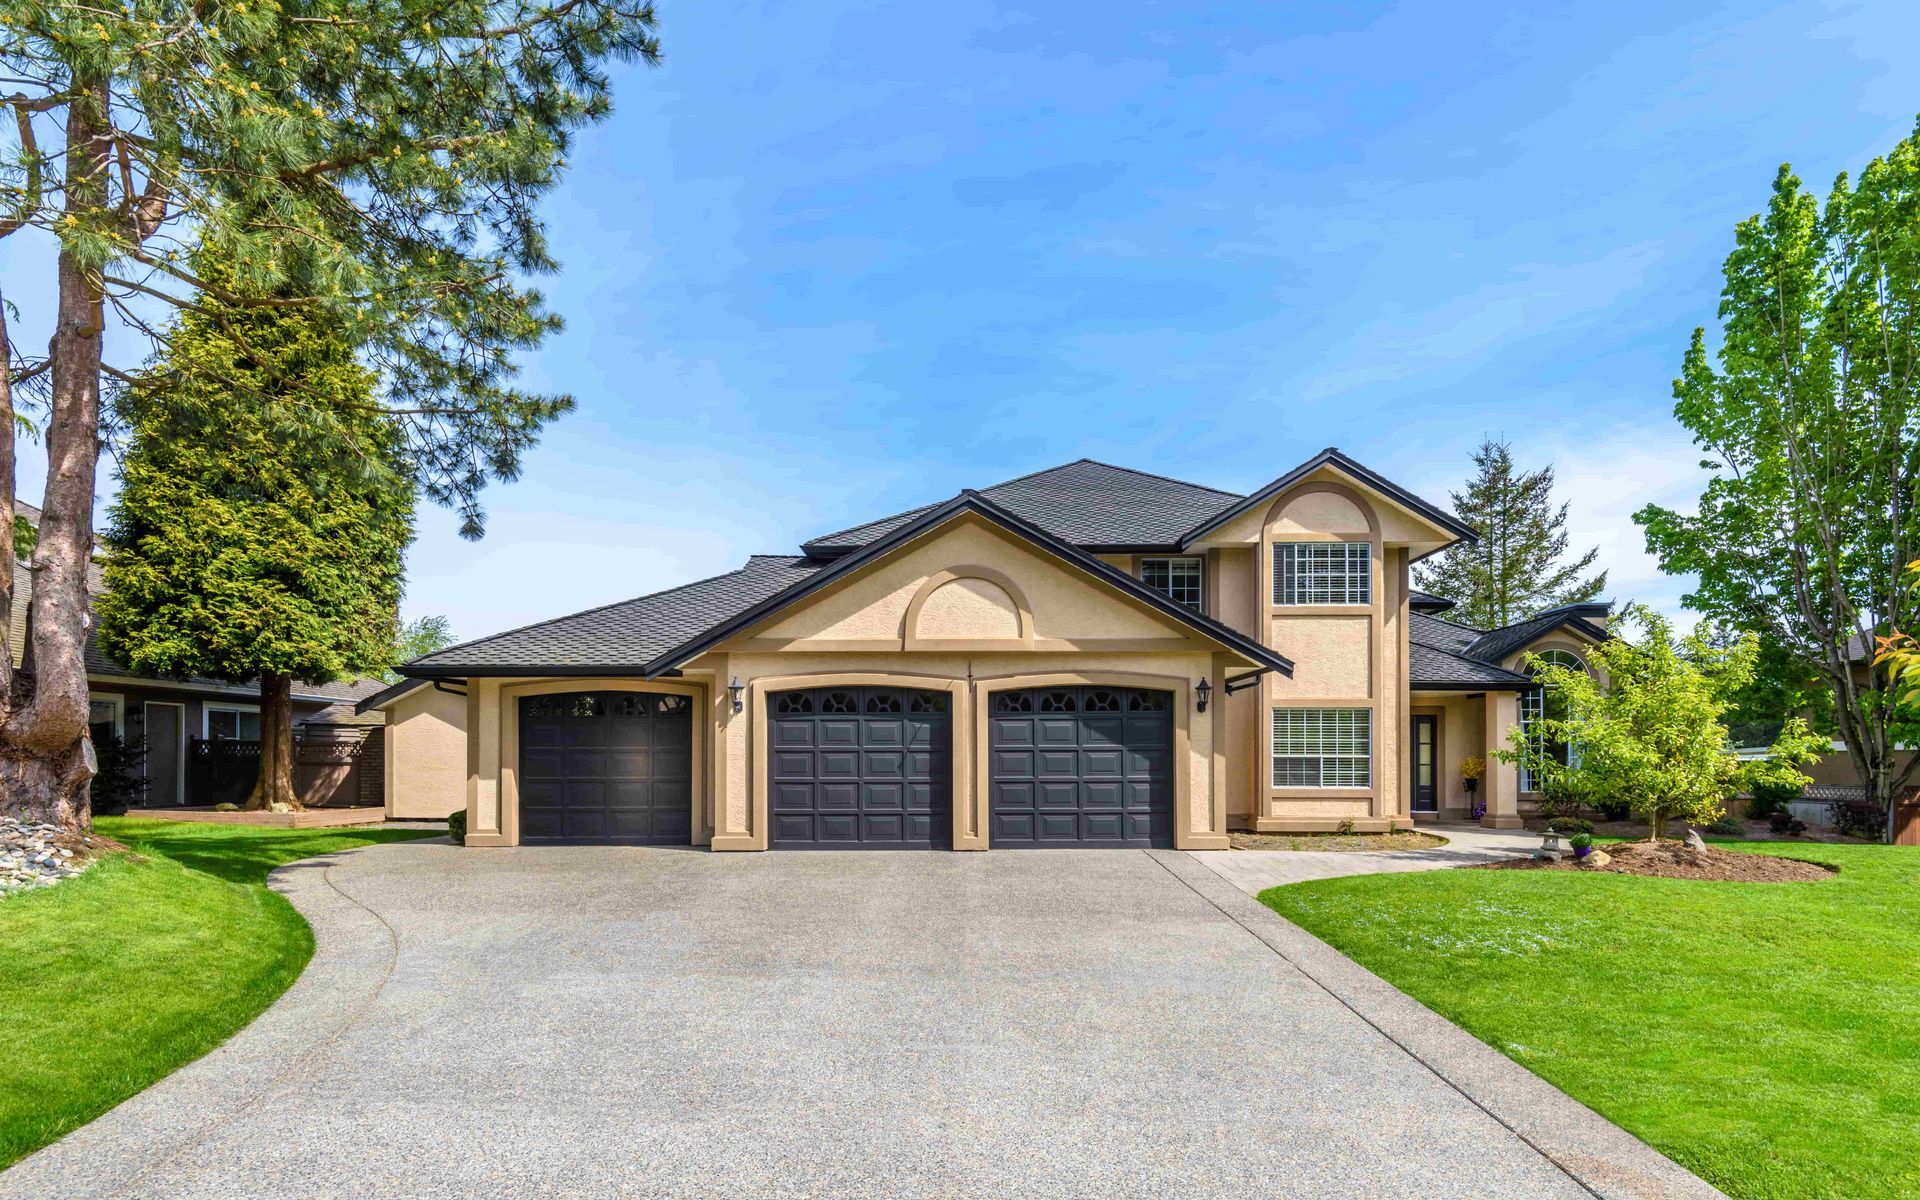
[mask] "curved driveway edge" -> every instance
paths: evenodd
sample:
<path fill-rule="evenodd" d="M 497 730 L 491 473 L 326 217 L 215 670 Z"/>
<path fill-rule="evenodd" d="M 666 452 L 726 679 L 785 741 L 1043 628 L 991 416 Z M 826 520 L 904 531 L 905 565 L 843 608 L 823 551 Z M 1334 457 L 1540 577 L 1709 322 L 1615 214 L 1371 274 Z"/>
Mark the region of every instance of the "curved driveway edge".
<path fill-rule="evenodd" d="M 1123 851 L 727 855 L 614 847 L 471 850 L 414 841 L 359 849 L 281 868 L 272 881 L 313 923 L 317 955 L 293 989 L 230 1042 L 0 1176 L 0 1197 L 102 1198 L 551 1196 L 590 1197 L 1158 1198 L 1308 1200 L 1329 1196 L 1419 1196 L 1426 1200 L 1691 1200 L 1718 1192 L 1239 892 L 1184 853 Z"/>
<path fill-rule="evenodd" d="M 379 853 L 391 846 L 374 845 L 322 855 L 281 866 L 270 873 L 267 885 L 290 901 L 313 928 L 316 953 L 296 982 L 261 1014 L 219 1046 L 58 1141 L 22 1159 L 0 1175 L 0 1198 L 143 1196 L 142 1179 L 183 1157 L 190 1158 L 204 1137 L 246 1113 L 263 1096 L 288 1080 L 351 1024 L 377 998 L 392 969 L 397 949 L 393 933 L 376 914 L 334 888 L 329 873 L 350 855 Z"/>
<path fill-rule="evenodd" d="M 1599 1197 L 1612 1200 L 1641 1200 L 1646 1197 L 1723 1198 L 1723 1194 L 1645 1143 L 1422 1004 L 1194 861 L 1199 856 L 1176 851 L 1151 851 L 1160 863 L 1354 1013 Z"/>

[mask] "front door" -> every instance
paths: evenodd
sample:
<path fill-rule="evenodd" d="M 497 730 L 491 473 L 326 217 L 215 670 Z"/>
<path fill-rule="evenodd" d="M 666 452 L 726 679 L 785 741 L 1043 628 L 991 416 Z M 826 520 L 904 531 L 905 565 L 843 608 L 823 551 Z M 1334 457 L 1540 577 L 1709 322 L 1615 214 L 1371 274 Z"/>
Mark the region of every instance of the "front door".
<path fill-rule="evenodd" d="M 184 805 L 185 709 L 183 704 L 151 701 L 144 705 L 146 777 L 145 805 L 163 807 Z"/>
<path fill-rule="evenodd" d="M 1437 793 L 1437 766 L 1436 719 L 1433 715 L 1417 715 L 1412 718 L 1414 784 L 1412 800 L 1412 812 L 1431 814 L 1438 812 Z"/>

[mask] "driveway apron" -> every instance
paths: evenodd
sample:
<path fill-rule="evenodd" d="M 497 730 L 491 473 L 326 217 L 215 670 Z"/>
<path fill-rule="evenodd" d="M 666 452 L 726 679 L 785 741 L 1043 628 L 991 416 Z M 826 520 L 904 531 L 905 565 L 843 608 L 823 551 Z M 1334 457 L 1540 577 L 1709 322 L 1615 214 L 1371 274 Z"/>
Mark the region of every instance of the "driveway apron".
<path fill-rule="evenodd" d="M 729 855 L 656 848 L 570 847 L 473 850 L 416 842 L 365 849 L 283 869 L 275 881 L 314 922 L 319 947 L 312 967 L 279 1004 L 222 1048 L 0 1176 L 0 1197 L 130 1197 L 1528 1197 L 1716 1195 L 1703 1184 L 1274 916 L 1184 854 L 1125 850 Z M 1535 1108 L 1547 1130 L 1589 1121 L 1585 1143 L 1550 1143 L 1526 1127 Z"/>

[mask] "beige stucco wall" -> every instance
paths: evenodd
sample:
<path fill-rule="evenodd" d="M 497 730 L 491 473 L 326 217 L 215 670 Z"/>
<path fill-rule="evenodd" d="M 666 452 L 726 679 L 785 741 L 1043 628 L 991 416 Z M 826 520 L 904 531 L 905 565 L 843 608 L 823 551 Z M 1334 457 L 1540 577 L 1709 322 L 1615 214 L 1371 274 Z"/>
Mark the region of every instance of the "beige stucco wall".
<path fill-rule="evenodd" d="M 400 698 L 387 708 L 386 743 L 385 814 L 390 819 L 439 819 L 466 805 L 466 699 L 425 685 Z"/>
<path fill-rule="evenodd" d="M 851 641 L 865 643 L 889 641 L 904 649 L 907 609 L 930 582 L 936 586 L 918 615 L 923 623 L 953 585 L 932 579 L 943 571 L 971 577 L 970 568 L 985 568 L 1012 600 L 1031 614 L 1032 637 L 1040 640 L 1142 638 L 1184 636 L 1177 626 L 1158 614 L 1093 586 L 1083 574 L 1039 554 L 985 522 L 964 519 L 783 615 L 752 635 L 756 639 Z M 924 625 L 916 632 L 932 636 Z"/>

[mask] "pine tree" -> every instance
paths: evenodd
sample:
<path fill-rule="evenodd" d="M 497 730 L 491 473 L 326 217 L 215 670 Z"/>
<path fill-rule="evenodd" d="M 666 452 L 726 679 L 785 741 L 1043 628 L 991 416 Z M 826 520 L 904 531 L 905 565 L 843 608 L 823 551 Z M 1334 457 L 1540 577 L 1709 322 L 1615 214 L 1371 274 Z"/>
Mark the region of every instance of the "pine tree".
<path fill-rule="evenodd" d="M 105 593 L 95 604 L 104 651 L 142 673 L 260 682 L 261 766 L 248 808 L 294 808 L 291 685 L 294 678 L 322 682 L 383 670 L 394 652 L 404 550 L 412 535 L 413 488 L 394 419 L 372 401 L 373 376 L 356 358 L 356 342 L 342 322 L 318 310 L 295 307 L 229 308 L 212 301 L 183 316 L 165 354 L 121 397 L 119 414 L 131 432 L 106 538 Z"/>
<path fill-rule="evenodd" d="M 1516 468 L 1509 444 L 1486 437 L 1473 455 L 1476 473 L 1463 490 L 1450 493 L 1455 514 L 1480 532 L 1478 543 L 1460 543 L 1416 567 L 1416 587 L 1457 602 L 1450 618 L 1485 630 L 1505 626 L 1551 607 L 1597 598 L 1606 586 L 1606 572 L 1585 576 L 1599 555 L 1596 547 L 1572 562 L 1563 562 L 1568 553 L 1567 503 L 1553 508 L 1554 471 L 1550 465 L 1529 473 Z"/>
<path fill-rule="evenodd" d="M 44 290 L 0 301 L 0 530 L 12 526 L 16 404 L 33 410 L 48 462 L 25 669 L 15 673 L 5 637 L 11 589 L 0 585 L 0 811 L 78 826 L 87 824 L 86 781 L 93 772 L 84 653 L 103 380 L 128 378 L 103 352 L 165 332 L 155 313 L 202 304 L 323 309 L 350 324 L 379 380 L 380 402 L 399 419 L 421 491 L 460 512 L 469 537 L 482 531 L 478 494 L 489 480 L 515 478 L 522 454 L 572 400 L 517 389 L 513 353 L 537 344 L 559 325 L 528 280 L 554 269 L 536 204 L 559 181 L 575 132 L 610 112 L 610 64 L 659 58 L 651 4 L 629 0 L 144 0 L 102 6 L 0 0 L 0 72 L 8 77 L 0 127 L 0 237 L 35 241 L 53 267 Z M 8 300 L 51 317 L 46 353 L 15 344 L 3 328 Z M 236 267 L 220 284 L 194 274 L 187 253 L 198 243 Z"/>

